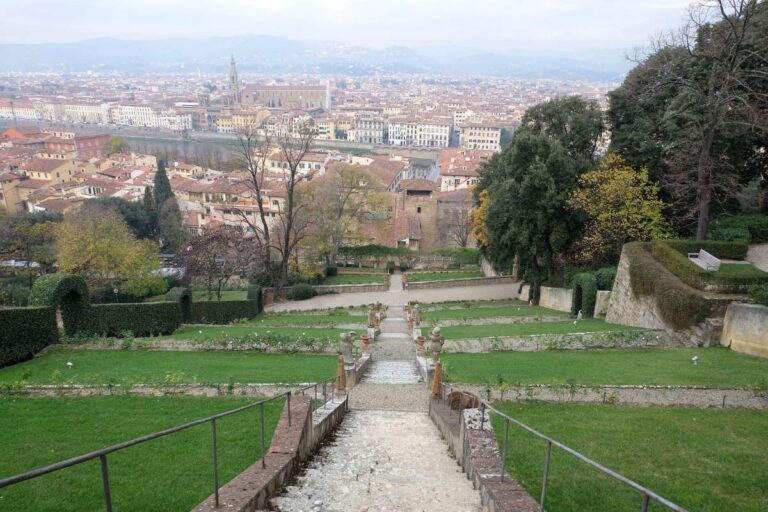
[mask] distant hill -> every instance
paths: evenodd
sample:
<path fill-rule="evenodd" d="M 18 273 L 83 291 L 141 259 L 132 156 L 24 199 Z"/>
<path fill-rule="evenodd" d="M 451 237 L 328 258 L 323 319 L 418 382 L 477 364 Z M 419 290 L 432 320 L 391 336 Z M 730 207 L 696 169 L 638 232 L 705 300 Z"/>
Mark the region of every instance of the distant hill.
<path fill-rule="evenodd" d="M 305 42 L 264 35 L 244 35 L 240 36 L 197 39 L 168 39 L 144 41 L 134 41 L 105 38 L 93 39 L 72 43 L 48 44 L 0 44 L 0 70 L 28 72 L 53 71 L 57 72 L 98 71 L 153 72 L 205 71 L 226 72 L 231 54 L 235 55 L 239 70 L 255 72 L 296 72 L 330 74 L 365 75 L 379 73 L 436 73 L 450 75 L 491 75 L 536 78 L 560 78 L 606 80 L 620 79 L 631 66 L 622 60 L 620 51 L 608 51 L 598 54 L 575 56 L 564 54 L 479 53 L 432 47 L 421 51 L 399 46 L 377 49 L 332 42 Z"/>

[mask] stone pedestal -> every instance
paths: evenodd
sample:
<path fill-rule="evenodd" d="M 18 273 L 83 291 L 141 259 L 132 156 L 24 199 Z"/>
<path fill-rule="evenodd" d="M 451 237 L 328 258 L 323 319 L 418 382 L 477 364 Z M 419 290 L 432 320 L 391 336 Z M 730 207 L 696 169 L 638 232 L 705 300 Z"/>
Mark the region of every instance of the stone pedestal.
<path fill-rule="evenodd" d="M 341 395 L 346 395 L 346 391 L 347 387 L 345 367 L 343 356 L 340 354 L 338 357 L 337 369 L 336 382 L 336 394 Z"/>

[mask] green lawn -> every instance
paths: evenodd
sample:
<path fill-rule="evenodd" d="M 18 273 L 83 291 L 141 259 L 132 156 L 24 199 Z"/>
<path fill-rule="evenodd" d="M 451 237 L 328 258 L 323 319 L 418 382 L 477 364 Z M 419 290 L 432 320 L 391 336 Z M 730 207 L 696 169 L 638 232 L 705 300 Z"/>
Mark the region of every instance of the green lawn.
<path fill-rule="evenodd" d="M 585 319 L 574 324 L 574 321 L 552 322 L 531 322 L 512 324 L 473 325 L 463 326 L 452 326 L 441 328 L 443 335 L 448 339 L 463 339 L 483 337 L 510 336 L 523 336 L 543 334 L 555 334 L 603 332 L 642 330 L 637 328 L 616 324 L 610 324 L 600 319 Z"/>
<path fill-rule="evenodd" d="M 722 263 L 718 272 L 713 273 L 713 275 L 720 276 L 724 278 L 752 278 L 754 277 L 761 278 L 759 277 L 768 278 L 768 273 L 764 272 L 753 265 L 748 263 Z"/>
<path fill-rule="evenodd" d="M 407 278 L 408 282 L 435 281 L 451 280 L 456 279 L 472 278 L 485 277 L 481 270 L 477 269 L 478 270 L 453 271 L 437 272 L 407 272 Z"/>
<path fill-rule="evenodd" d="M 423 315 L 424 320 L 458 319 L 481 318 L 506 317 L 526 317 L 549 316 L 568 316 L 568 313 L 546 308 L 535 306 L 512 305 L 504 307 L 483 307 L 463 309 L 446 309 L 435 311 L 426 311 Z"/>
<path fill-rule="evenodd" d="M 363 274 L 358 275 L 350 274 L 340 274 L 335 276 L 327 277 L 322 282 L 323 285 L 341 285 L 364 284 L 382 284 L 385 278 L 384 274 L 371 275 Z"/>
<path fill-rule="evenodd" d="M 516 352 L 500 352 L 473 354 L 445 354 L 440 357 L 448 364 L 450 379 L 455 382 L 478 383 L 497 383 L 499 376 L 507 383 L 531 384 L 634 385 L 685 385 L 719 387 L 751 387 L 768 385 L 768 359 L 736 353 L 725 348 L 698 348 L 694 349 L 645 349 L 633 351 L 615 350 Z M 694 355 L 699 357 L 699 365 L 694 365 L 691 360 Z"/>
<path fill-rule="evenodd" d="M 217 340 L 261 333 L 296 337 L 304 335 L 319 338 L 331 338 L 338 339 L 340 333 L 347 332 L 347 330 L 328 328 L 294 327 L 274 327 L 255 324 L 253 322 L 233 325 L 204 325 L 184 326 L 165 338 L 199 341 Z"/>
<path fill-rule="evenodd" d="M 367 315 L 352 315 L 342 310 L 343 315 L 334 313 L 325 315 L 279 314 L 262 314 L 247 322 L 248 325 L 277 327 L 284 326 L 329 327 L 340 323 L 349 324 L 360 324 L 362 328 L 367 321 Z"/>
<path fill-rule="evenodd" d="M 73 383 L 78 384 L 137 383 L 161 384 L 168 382 L 195 382 L 226 383 L 230 382 L 265 383 L 292 383 L 320 381 L 333 377 L 337 358 L 331 355 L 268 354 L 252 352 L 188 352 L 109 350 L 69 350 L 63 349 L 50 351 L 42 357 L 0 369 L 0 384 L 12 384 L 23 380 L 31 384 L 50 384 Z M 66 362 L 73 362 L 73 367 L 69 369 Z"/>
<path fill-rule="evenodd" d="M 0 398 L 0 431 L 4 434 L 0 447 L 0 477 L 6 477 L 213 414 L 251 403 L 256 400 L 240 398 L 163 397 L 115 397 L 78 398 Z M 212 493 L 211 433 L 209 423 L 108 455 L 113 506 L 115 511 L 188 511 Z M 6 488 L 0 489 L 0 510 L 23 510 L 67 512 L 104 510 L 104 506 L 99 463 L 95 460 Z M 259 407 L 217 420 L 217 439 L 220 484 L 226 483 L 259 458 Z M 282 409 L 282 400 L 265 405 L 265 445 L 267 449 Z"/>
<path fill-rule="evenodd" d="M 457 301 L 419 304 L 423 311 L 461 310 L 465 310 L 479 308 L 487 308 L 514 307 L 528 306 L 528 303 L 517 299 L 500 299 L 496 300 L 459 301 Z"/>
<path fill-rule="evenodd" d="M 221 301 L 235 300 L 246 300 L 247 296 L 247 290 L 223 290 L 221 294 L 222 296 Z M 205 301 L 209 300 L 207 290 L 203 289 L 193 289 L 193 301 Z M 217 301 L 217 295 L 215 289 L 212 293 L 212 300 Z"/>
<path fill-rule="evenodd" d="M 610 468 L 617 471 L 691 511 L 723 511 L 762 512 L 768 509 L 768 456 L 768 413 L 763 411 L 640 407 L 617 407 L 594 405 L 515 404 L 504 403 L 499 406 L 508 414 Z M 547 491 L 546 509 L 550 511 L 599 511 L 604 512 L 640 510 L 641 501 L 638 494 L 560 450 L 553 448 Z M 538 501 L 546 444 L 511 423 L 506 467 Z M 496 414 L 493 421 L 499 441 L 503 443 L 503 421 Z M 651 505 L 650 511 L 669 510 L 657 505 Z"/>

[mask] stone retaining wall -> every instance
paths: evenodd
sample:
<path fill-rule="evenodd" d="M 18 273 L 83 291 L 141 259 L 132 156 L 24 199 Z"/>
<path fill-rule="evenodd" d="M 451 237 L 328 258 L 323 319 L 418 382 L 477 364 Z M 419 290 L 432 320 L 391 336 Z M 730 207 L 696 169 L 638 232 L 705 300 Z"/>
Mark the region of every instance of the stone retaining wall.
<path fill-rule="evenodd" d="M 230 396 L 265 397 L 283 394 L 304 386 L 304 384 L 257 384 L 239 383 L 201 384 L 191 383 L 189 384 L 142 384 L 134 385 L 106 384 L 80 385 L 76 384 L 11 386 L 0 388 L 0 395 L 23 396 L 96 396 L 128 395 L 143 396 L 204 396 L 209 397 Z M 333 385 L 329 382 L 326 387 L 329 397 L 333 390 Z M 318 394 L 322 397 L 322 386 L 318 386 Z"/>
<path fill-rule="evenodd" d="M 457 340 L 446 340 L 443 348 L 443 352 L 455 352 L 478 353 L 498 351 L 532 351 L 555 350 L 579 350 L 613 348 L 623 349 L 651 348 L 678 345 L 671 342 L 663 331 L 618 331 L 612 332 L 556 334 L 500 337 L 487 337 Z"/>
<path fill-rule="evenodd" d="M 267 343 L 251 342 L 217 341 L 211 340 L 203 341 L 172 339 L 137 339 L 129 343 L 123 344 L 121 340 L 76 344 L 65 344 L 51 345 L 39 353 L 34 357 L 39 357 L 51 350 L 138 350 L 161 351 L 252 351 L 272 353 L 317 353 L 334 354 L 338 353 L 338 342 L 334 341 L 323 345 L 319 343 L 313 346 L 296 344 L 289 347 L 272 345 Z M 359 324 L 339 324 L 333 326 L 334 328 L 349 329 L 359 329 Z"/>
<path fill-rule="evenodd" d="M 538 504 L 519 483 L 507 475 L 502 480 L 499 476 L 502 463 L 497 442 L 490 421 L 486 421 L 482 430 L 469 427 L 466 414 L 481 413 L 476 409 L 466 410 L 462 416 L 457 411 L 453 411 L 440 400 L 431 400 L 429 415 L 446 441 L 450 451 L 474 485 L 480 491 L 483 511 L 492 512 L 533 512 L 538 511 Z"/>
<path fill-rule="evenodd" d="M 749 389 L 717 388 L 686 386 L 655 386 L 605 385 L 588 386 L 580 385 L 550 385 L 542 384 L 509 386 L 502 394 L 498 387 L 490 387 L 479 384 L 466 384 L 458 383 L 448 387 L 470 392 L 488 400 L 505 400 L 523 402 L 530 400 L 563 403 L 593 403 L 613 405 L 662 406 L 674 406 L 708 408 L 729 408 L 768 409 L 768 393 Z"/>
<path fill-rule="evenodd" d="M 729 347 L 735 351 L 757 356 L 768 357 L 768 307 L 758 305 L 738 303 L 731 303 L 727 309 L 723 323 L 723 330 L 721 340 L 721 345 Z"/>
<path fill-rule="evenodd" d="M 290 412 L 292 423 L 288 426 L 288 404 L 286 404 L 273 437 L 269 450 L 264 458 L 265 468 L 263 468 L 261 459 L 219 489 L 220 506 L 216 509 L 213 494 L 194 508 L 193 512 L 208 512 L 222 509 L 237 512 L 249 512 L 267 509 L 270 498 L 280 492 L 283 488 L 299 471 L 303 462 L 307 460 L 316 449 L 325 436 L 341 422 L 347 410 L 347 397 L 329 404 L 330 409 L 323 413 L 318 422 L 313 421 L 310 397 L 297 396 L 292 399 Z"/>
<path fill-rule="evenodd" d="M 385 292 L 389 290 L 389 283 L 382 284 L 360 284 L 338 285 L 316 285 L 312 287 L 318 294 L 339 293 L 353 293 L 376 292 Z"/>
<path fill-rule="evenodd" d="M 434 289 L 460 287 L 475 286 L 496 285 L 507 284 L 512 285 L 516 283 L 514 279 L 507 277 L 482 277 L 480 278 L 469 278 L 446 280 L 410 282 L 405 283 L 408 290 Z"/>
<path fill-rule="evenodd" d="M 571 310 L 572 297 L 573 289 L 540 286 L 540 291 L 539 306 L 552 309 L 559 311 L 570 312 Z"/>

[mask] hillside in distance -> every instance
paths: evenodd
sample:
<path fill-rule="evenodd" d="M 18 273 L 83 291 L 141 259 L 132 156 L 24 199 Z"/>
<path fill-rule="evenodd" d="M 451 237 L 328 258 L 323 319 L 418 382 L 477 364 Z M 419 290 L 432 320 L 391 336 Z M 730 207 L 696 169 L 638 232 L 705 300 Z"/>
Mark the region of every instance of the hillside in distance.
<path fill-rule="evenodd" d="M 235 55 L 239 70 L 246 72 L 273 73 L 298 73 L 365 75 L 381 73 L 418 73 L 452 75 L 481 75 L 526 78 L 544 78 L 606 80 L 620 79 L 630 67 L 619 50 L 577 55 L 549 53 L 523 53 L 454 51 L 450 48 L 426 48 L 421 50 L 398 46 L 376 49 L 335 42 L 306 42 L 265 35 L 243 35 L 198 39 L 170 39 L 139 41 L 102 38 L 69 43 L 21 44 L 0 44 L 0 71 L 31 72 L 80 72 L 84 71 L 146 73 L 171 72 L 226 72 L 231 54 Z"/>

